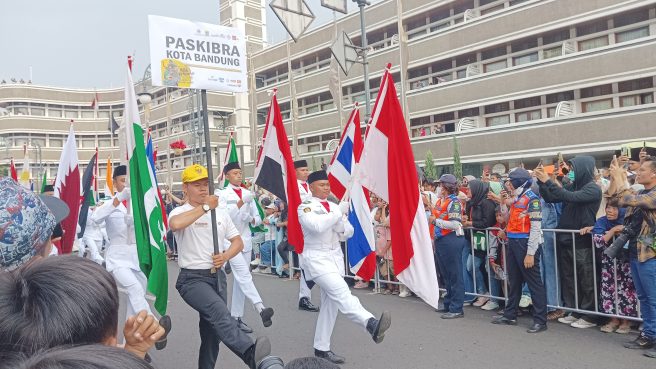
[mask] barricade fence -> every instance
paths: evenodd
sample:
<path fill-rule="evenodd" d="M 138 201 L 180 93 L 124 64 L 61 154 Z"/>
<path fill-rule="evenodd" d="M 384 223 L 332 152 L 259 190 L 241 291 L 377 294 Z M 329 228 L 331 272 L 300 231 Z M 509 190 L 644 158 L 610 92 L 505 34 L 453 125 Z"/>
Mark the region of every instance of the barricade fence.
<path fill-rule="evenodd" d="M 583 235 L 577 230 L 551 229 L 543 229 L 542 242 L 536 256 L 535 267 L 539 266 L 547 296 L 547 306 L 549 310 L 557 309 L 578 314 L 641 321 L 638 302 L 634 291 L 621 291 L 620 280 L 630 288 L 630 274 L 623 264 L 629 262 L 622 258 L 612 259 L 602 256 L 604 247 L 596 247 L 591 234 Z M 478 298 L 486 298 L 496 302 L 507 301 L 508 288 L 507 263 L 507 244 L 498 237 L 499 228 L 476 229 L 466 228 L 465 233 L 462 260 L 466 301 Z M 294 261 L 293 251 L 288 251 L 288 268 L 282 269 L 279 264 L 283 258 L 279 255 L 275 241 L 253 242 L 254 255 L 259 255 L 260 261 L 256 267 L 277 269 L 278 274 L 282 270 L 288 273 L 288 278 L 292 279 L 295 272 L 301 271 Z M 383 285 L 402 285 L 394 276 L 392 253 L 377 257 L 377 268 L 374 277 L 370 282 L 374 283 L 373 292 L 381 293 Z M 348 248 L 342 243 L 344 258 L 345 278 L 360 279 L 351 272 L 348 262 Z M 600 297 L 602 288 L 612 292 L 612 296 Z M 635 305 L 634 310 L 621 305 L 623 300 Z M 633 310 L 636 314 L 626 314 L 626 310 Z M 524 294 L 531 295 L 525 285 Z M 441 293 L 446 291 L 440 287 Z M 439 269 L 436 264 L 439 279 Z M 564 272 L 566 278 L 561 278 Z"/>

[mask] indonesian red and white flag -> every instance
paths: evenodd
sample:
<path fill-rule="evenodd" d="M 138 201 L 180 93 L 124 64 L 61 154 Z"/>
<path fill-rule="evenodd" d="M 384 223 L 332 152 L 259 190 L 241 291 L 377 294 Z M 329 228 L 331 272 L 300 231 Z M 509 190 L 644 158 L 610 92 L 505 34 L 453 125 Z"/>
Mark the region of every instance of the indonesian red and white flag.
<path fill-rule="evenodd" d="M 263 136 L 263 144 L 258 155 L 254 177 L 254 183 L 273 194 L 285 202 L 288 209 L 288 242 L 295 247 L 296 253 L 302 253 L 304 244 L 302 230 L 298 218 L 297 209 L 301 203 L 296 174 L 293 162 L 289 143 L 282 119 L 275 91 L 270 104 Z"/>
<path fill-rule="evenodd" d="M 406 125 L 393 80 L 388 66 L 383 76 L 365 141 L 358 174 L 363 185 L 389 203 L 393 261 L 398 280 L 409 288 L 431 306 L 438 308 L 439 293 L 431 241 L 428 226 L 428 222 L 420 195 L 414 157 L 411 146 Z"/>
<path fill-rule="evenodd" d="M 55 197 L 59 198 L 67 204 L 70 210 L 69 216 L 61 222 L 61 226 L 64 233 L 62 237 L 60 254 L 69 254 L 71 252 L 76 235 L 76 230 L 78 219 L 81 193 L 80 190 L 81 185 L 80 182 L 79 163 L 77 151 L 77 147 L 73 125 L 71 124 L 68 137 L 65 144 L 59 161 L 59 165 L 55 185 Z"/>

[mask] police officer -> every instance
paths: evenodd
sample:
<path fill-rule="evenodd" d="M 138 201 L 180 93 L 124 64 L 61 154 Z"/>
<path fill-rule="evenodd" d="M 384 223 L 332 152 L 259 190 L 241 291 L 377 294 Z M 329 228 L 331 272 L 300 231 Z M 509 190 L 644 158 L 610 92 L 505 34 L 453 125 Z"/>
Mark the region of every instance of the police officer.
<path fill-rule="evenodd" d="M 127 291 L 128 302 L 127 307 L 127 317 L 132 316 L 143 310 L 147 311 L 149 315 L 153 314 L 145 297 L 146 293 L 147 278 L 140 269 L 135 236 L 134 221 L 127 208 L 130 197 L 130 188 L 126 185 L 127 177 L 127 169 L 125 165 L 119 165 L 113 173 L 113 183 L 118 193 L 111 200 L 106 202 L 92 213 L 91 219 L 99 227 L 104 221 L 110 242 L 105 254 L 106 269 L 113 275 L 118 285 Z M 160 324 L 168 334 L 171 328 L 171 321 L 169 315 L 165 315 L 160 318 Z M 156 349 L 163 349 L 166 345 L 166 337 L 156 344 Z"/>
<path fill-rule="evenodd" d="M 307 161 L 305 160 L 298 160 L 294 162 L 301 202 L 309 200 L 312 197 L 307 180 L 310 173 Z M 313 312 L 319 312 L 319 307 L 315 306 L 311 301 L 311 286 L 310 288 L 302 272 L 299 279 L 299 301 L 298 306 L 299 310 L 303 310 Z M 298 256 L 300 265 L 303 256 L 299 254 Z"/>
<path fill-rule="evenodd" d="M 240 328 L 247 333 L 253 333 L 252 329 L 243 322 L 245 297 L 249 298 L 260 315 L 265 328 L 272 324 L 273 309 L 264 307 L 263 301 L 254 285 L 249 265 L 251 261 L 252 245 L 251 231 L 249 225 L 257 226 L 262 222 L 255 203 L 253 194 L 247 189 L 241 187 L 242 179 L 242 172 L 238 163 L 234 162 L 225 165 L 223 172 L 229 183 L 225 189 L 216 191 L 219 197 L 219 207 L 227 212 L 239 233 L 244 244 L 243 250 L 235 257 L 230 259 L 230 265 L 234 274 L 233 292 L 231 306 L 231 314 L 237 321 Z"/>
<path fill-rule="evenodd" d="M 508 240 L 506 263 L 509 285 L 508 299 L 503 315 L 493 320 L 492 324 L 516 325 L 517 310 L 522 292 L 523 282 L 527 283 L 530 290 L 533 304 L 533 324 L 526 332 L 531 333 L 537 333 L 547 330 L 547 321 L 546 292 L 541 277 L 540 267 L 542 235 L 541 227 L 542 211 L 539 197 L 531 189 L 531 176 L 525 169 L 517 168 L 510 173 L 506 188 L 513 195 L 506 232 Z"/>
<path fill-rule="evenodd" d="M 182 174 L 183 190 L 189 202 L 171 211 L 169 225 L 175 236 L 178 246 L 180 272 L 176 284 L 176 288 L 185 302 L 199 312 L 199 331 L 201 339 L 198 365 L 198 369 L 214 369 L 221 341 L 252 369 L 269 367 L 263 364 L 270 352 L 270 343 L 266 337 L 258 338 L 255 342 L 244 332 L 240 329 L 236 320 L 232 318 L 227 307 L 227 288 L 226 275 L 222 268 L 230 258 L 241 258 L 241 253 L 244 246 L 239 232 L 225 211 L 216 211 L 216 224 L 219 243 L 224 251 L 214 256 L 213 240 L 210 210 L 215 209 L 220 205 L 217 196 L 209 195 L 208 174 L 206 167 L 195 164 L 186 168 Z M 226 239 L 230 246 L 222 247 Z"/>
<path fill-rule="evenodd" d="M 391 314 L 385 311 L 378 320 L 361 305 L 359 300 L 351 294 L 350 290 L 343 277 L 345 272 L 344 259 L 340 243 L 353 235 L 354 230 L 343 212 L 348 210 L 348 204 L 344 203 L 339 206 L 326 200 L 331 192 L 326 171 L 318 171 L 310 174 L 308 181 L 312 197 L 301 204 L 298 208 L 299 221 L 302 227 L 305 242 L 301 267 L 309 284 L 316 283 L 321 289 L 321 310 L 318 317 L 314 340 L 315 356 L 326 359 L 337 364 L 345 363 L 345 359 L 330 350 L 330 339 L 339 310 L 351 320 L 366 329 L 376 343 L 382 342 L 386 330 L 391 326 Z"/>
<path fill-rule="evenodd" d="M 440 177 L 442 199 L 428 220 L 434 225 L 435 243 L 435 256 L 441 273 L 444 280 L 447 293 L 443 299 L 442 319 L 463 318 L 464 290 L 462 253 L 465 246 L 464 233 L 462 227 L 462 219 L 463 209 L 462 204 L 458 198 L 458 186 L 456 177 L 451 174 L 445 174 Z"/>

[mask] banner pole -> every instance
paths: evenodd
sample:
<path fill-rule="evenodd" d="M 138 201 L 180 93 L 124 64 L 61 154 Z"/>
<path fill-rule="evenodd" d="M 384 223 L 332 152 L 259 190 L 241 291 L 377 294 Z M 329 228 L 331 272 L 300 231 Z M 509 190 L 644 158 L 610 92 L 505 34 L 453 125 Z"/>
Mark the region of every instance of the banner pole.
<path fill-rule="evenodd" d="M 201 93 L 202 114 L 204 134 L 205 144 L 205 151 L 207 164 L 209 191 L 210 195 L 214 195 L 215 188 L 213 172 L 211 147 L 207 107 L 207 91 L 202 88 Z M 210 213 L 211 217 L 214 254 L 217 255 L 220 253 L 218 239 L 218 234 L 216 220 L 216 209 L 212 209 Z M 212 267 L 212 273 L 216 273 L 216 269 Z M 220 282 L 218 285 L 219 291 L 221 288 Z"/>

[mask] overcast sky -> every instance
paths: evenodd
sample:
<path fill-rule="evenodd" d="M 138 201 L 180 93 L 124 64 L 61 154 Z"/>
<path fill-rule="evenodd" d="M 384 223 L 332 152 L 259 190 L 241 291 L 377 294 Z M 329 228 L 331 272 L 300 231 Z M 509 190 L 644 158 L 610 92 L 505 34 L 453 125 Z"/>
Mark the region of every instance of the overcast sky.
<path fill-rule="evenodd" d="M 30 0 L 16 1 L 6 0 L 0 12 L 0 80 L 14 78 L 28 80 L 30 66 L 33 71 L 33 80 L 35 84 L 63 87 L 99 88 L 123 86 L 123 68 L 127 55 L 134 54 L 136 62 L 135 80 L 140 79 L 149 61 L 147 15 L 152 14 L 218 24 L 219 12 L 219 0 L 193 0 L 185 2 L 174 0 L 115 0 L 109 1 L 87 0 Z M 271 10 L 267 6 L 267 25 L 270 43 L 276 43 L 285 39 L 286 33 Z M 320 0 L 306 0 L 317 17 L 312 28 L 333 20 L 332 11 L 320 6 Z M 355 4 L 349 0 L 350 12 L 357 11 Z"/>

